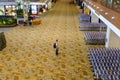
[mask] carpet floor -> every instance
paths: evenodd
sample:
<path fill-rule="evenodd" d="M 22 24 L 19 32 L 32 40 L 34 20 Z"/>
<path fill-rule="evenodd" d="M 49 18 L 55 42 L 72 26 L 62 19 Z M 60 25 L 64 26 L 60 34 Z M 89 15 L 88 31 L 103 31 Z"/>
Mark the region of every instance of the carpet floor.
<path fill-rule="evenodd" d="M 72 4 L 68 4 L 70 0 L 58 0 L 55 4 L 53 8 L 49 10 L 46 14 L 41 16 L 42 22 L 43 23 L 39 25 L 25 26 L 18 26 L 13 28 L 6 32 L 5 33 L 6 38 L 7 42 L 7 46 L 4 50 L 0 51 L 0 80 L 93 80 L 93 72 L 91 71 L 90 64 L 87 54 L 88 54 L 88 47 L 95 47 L 92 45 L 86 45 L 84 41 L 84 34 L 83 32 L 79 30 L 79 22 L 78 15 L 80 12 L 76 5 Z M 58 39 L 59 53 L 57 57 L 55 54 L 55 49 L 53 48 L 53 44 L 56 40 L 57 39 Z"/>

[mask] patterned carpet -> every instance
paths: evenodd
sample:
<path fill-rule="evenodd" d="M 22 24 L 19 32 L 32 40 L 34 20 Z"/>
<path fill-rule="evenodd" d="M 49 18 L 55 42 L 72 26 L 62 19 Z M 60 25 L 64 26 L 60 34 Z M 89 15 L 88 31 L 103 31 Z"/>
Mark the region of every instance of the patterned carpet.
<path fill-rule="evenodd" d="M 58 0 L 58 1 L 52 9 L 48 11 L 46 15 L 42 16 L 41 15 L 42 22 L 43 23 L 39 25 L 27 26 L 19 26 L 11 29 L 5 33 L 6 38 L 7 42 L 7 46 L 4 50 L 0 52 L 0 80 L 93 80 L 93 74 L 90 68 L 90 64 L 88 60 L 87 53 L 88 55 L 87 48 L 92 46 L 85 45 L 83 32 L 79 31 L 79 24 L 78 15 L 79 11 L 77 7 L 73 4 L 69 4 L 69 0 Z M 53 49 L 53 43 L 54 43 L 56 39 L 58 39 L 59 47 L 59 54 L 57 57 L 55 54 L 55 49 Z"/>

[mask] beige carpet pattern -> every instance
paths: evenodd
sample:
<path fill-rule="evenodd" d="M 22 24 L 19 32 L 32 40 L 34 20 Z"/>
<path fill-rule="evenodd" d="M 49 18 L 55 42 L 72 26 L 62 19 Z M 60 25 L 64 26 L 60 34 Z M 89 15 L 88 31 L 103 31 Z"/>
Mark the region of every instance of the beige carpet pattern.
<path fill-rule="evenodd" d="M 7 47 L 2 51 L 0 51 L 0 80 L 93 80 L 93 74 L 90 68 L 90 65 L 87 56 L 88 52 L 87 51 L 88 45 L 85 45 L 83 32 L 79 31 L 79 27 L 78 29 L 79 24 L 78 15 L 79 11 L 76 5 L 72 4 L 68 4 L 70 0 L 58 0 L 58 1 L 52 9 L 48 11 L 46 15 L 42 16 L 41 15 L 42 22 L 43 23 L 39 25 L 27 26 L 21 26 L 15 27 L 6 32 L 5 34 L 7 42 Z M 55 49 L 53 49 L 53 43 L 54 43 L 56 39 L 58 39 L 59 45 L 59 54 L 57 57 L 55 54 Z"/>

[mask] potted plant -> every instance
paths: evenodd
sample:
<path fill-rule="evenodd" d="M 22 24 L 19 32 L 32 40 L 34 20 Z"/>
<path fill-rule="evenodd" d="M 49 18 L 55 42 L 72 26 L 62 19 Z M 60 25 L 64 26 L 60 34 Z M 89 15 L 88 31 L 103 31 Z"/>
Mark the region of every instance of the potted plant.
<path fill-rule="evenodd" d="M 17 17 L 22 18 L 23 18 L 23 9 L 21 9 L 21 2 L 17 2 L 18 9 L 17 12 Z"/>

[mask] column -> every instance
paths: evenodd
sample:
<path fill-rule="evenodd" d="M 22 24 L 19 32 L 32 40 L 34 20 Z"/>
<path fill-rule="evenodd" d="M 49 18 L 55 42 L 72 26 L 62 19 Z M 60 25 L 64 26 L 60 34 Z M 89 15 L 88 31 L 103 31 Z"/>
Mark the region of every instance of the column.
<path fill-rule="evenodd" d="M 120 37 L 115 34 L 117 33 L 114 33 L 111 29 L 107 29 L 107 38 L 106 47 L 107 47 L 120 48 Z"/>
<path fill-rule="evenodd" d="M 109 48 L 107 47 L 109 47 L 109 43 L 110 31 L 110 27 L 107 27 L 106 37 L 105 42 L 105 47 Z"/>

